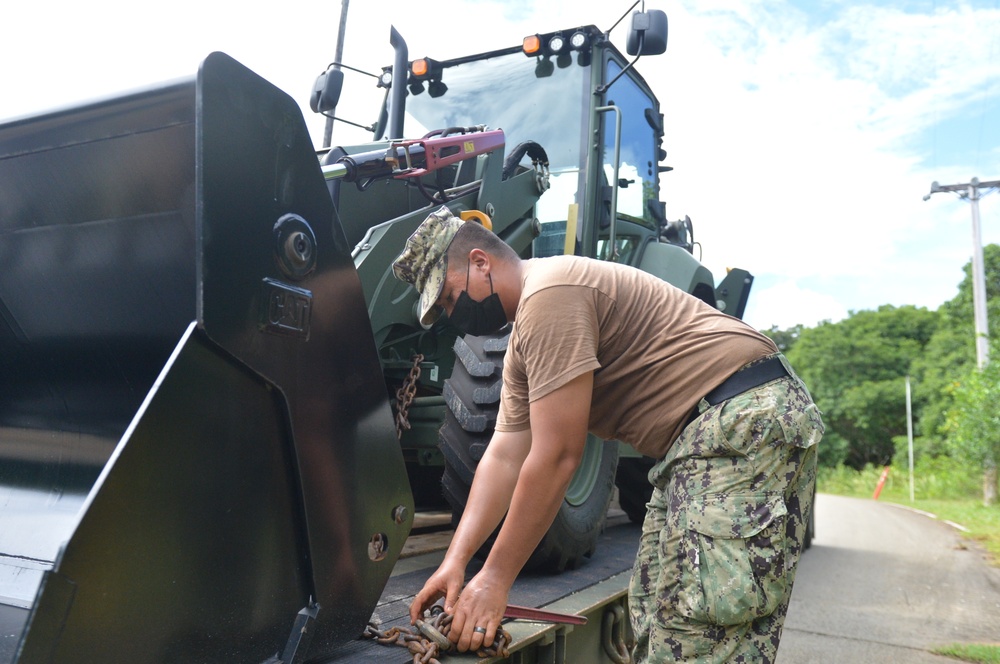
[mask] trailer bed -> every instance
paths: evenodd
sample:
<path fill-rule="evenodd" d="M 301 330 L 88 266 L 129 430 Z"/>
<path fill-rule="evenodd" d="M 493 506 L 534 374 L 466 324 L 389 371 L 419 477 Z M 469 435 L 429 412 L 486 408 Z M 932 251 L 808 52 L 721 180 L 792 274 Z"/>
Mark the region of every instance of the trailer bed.
<path fill-rule="evenodd" d="M 546 643 L 555 644 L 559 638 L 584 629 L 594 631 L 594 638 L 600 638 L 600 608 L 625 597 L 642 527 L 631 523 L 620 513 L 610 513 L 608 526 L 602 535 L 594 556 L 579 569 L 556 575 L 524 574 L 517 579 L 507 600 L 513 604 L 582 615 L 597 613 L 598 619 L 592 618 L 585 628 L 517 620 L 506 622 L 504 626 L 515 638 L 511 646 L 511 660 L 520 661 L 517 652 Z M 408 609 L 411 601 L 443 558 L 444 551 L 439 546 L 438 550 L 421 553 L 399 560 L 372 616 L 379 621 L 383 630 L 397 625 L 409 627 Z M 412 658 L 402 647 L 380 645 L 370 640 L 358 639 L 345 644 L 323 661 L 360 663 L 411 662 Z M 447 655 L 449 661 L 483 661 L 473 655 Z M 579 637 L 569 636 L 569 640 L 581 646 Z M 567 659 L 563 661 L 599 661 L 589 658 L 585 659 Z M 479 565 L 474 561 L 469 570 L 473 574 Z M 535 661 L 535 656 L 522 661 Z"/>

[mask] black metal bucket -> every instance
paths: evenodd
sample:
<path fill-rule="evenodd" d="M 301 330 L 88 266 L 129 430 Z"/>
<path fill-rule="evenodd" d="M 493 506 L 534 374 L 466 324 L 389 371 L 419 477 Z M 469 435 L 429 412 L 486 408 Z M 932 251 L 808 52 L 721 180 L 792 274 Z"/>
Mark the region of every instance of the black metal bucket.
<path fill-rule="evenodd" d="M 127 653 L 132 662 L 301 660 L 319 655 L 364 629 L 409 530 L 412 502 L 358 279 L 300 112 L 292 99 L 224 54 L 209 55 L 196 78 L 70 110 L 0 125 L 0 662 L 107 662 Z"/>

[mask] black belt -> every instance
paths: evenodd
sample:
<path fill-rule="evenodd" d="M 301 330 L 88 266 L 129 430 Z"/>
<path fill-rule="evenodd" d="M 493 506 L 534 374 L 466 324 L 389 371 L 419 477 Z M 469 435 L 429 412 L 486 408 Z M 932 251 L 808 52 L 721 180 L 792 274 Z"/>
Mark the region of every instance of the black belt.
<path fill-rule="evenodd" d="M 742 369 L 733 374 L 722 383 L 707 394 L 704 398 L 710 405 L 715 406 L 737 395 L 769 382 L 789 375 L 779 357 L 775 356 L 764 361 Z"/>

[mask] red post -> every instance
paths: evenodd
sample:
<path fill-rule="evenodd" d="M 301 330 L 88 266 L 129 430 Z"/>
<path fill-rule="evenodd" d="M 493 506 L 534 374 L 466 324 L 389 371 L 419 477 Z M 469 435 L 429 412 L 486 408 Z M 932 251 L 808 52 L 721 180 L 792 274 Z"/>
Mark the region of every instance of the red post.
<path fill-rule="evenodd" d="M 890 466 L 886 466 L 883 471 L 877 484 L 873 497 L 874 501 L 878 499 L 890 472 Z"/>

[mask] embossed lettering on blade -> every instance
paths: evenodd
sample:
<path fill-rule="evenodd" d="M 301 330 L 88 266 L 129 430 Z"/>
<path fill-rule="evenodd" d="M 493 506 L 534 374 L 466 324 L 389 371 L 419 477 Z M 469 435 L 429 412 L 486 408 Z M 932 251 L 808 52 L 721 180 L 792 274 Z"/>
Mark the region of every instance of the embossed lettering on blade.
<path fill-rule="evenodd" d="M 313 297 L 311 291 L 291 286 L 270 278 L 264 278 L 263 283 L 263 297 L 261 301 L 261 327 L 263 331 L 284 336 L 291 336 L 308 339 Z"/>

